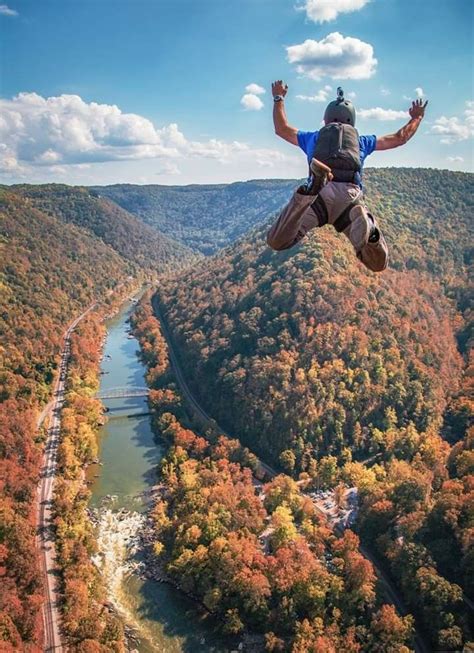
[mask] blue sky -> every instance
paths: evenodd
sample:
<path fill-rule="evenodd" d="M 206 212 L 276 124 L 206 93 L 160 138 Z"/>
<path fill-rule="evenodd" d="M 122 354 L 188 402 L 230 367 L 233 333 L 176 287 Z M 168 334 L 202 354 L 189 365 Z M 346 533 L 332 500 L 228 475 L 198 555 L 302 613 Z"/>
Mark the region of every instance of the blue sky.
<path fill-rule="evenodd" d="M 318 129 L 324 109 L 339 84 L 351 95 L 358 111 L 357 127 L 361 133 L 381 135 L 395 131 L 407 121 L 408 98 L 428 97 L 429 109 L 416 137 L 404 148 L 372 154 L 366 166 L 417 166 L 473 170 L 472 140 L 474 128 L 472 45 L 473 3 L 469 0 L 44 0 L 0 0 L 1 77 L 0 94 L 0 178 L 3 183 L 60 181 L 67 183 L 209 183 L 269 177 L 302 177 L 307 169 L 302 151 L 279 140 L 272 131 L 270 82 L 281 77 L 290 85 L 286 103 L 289 123 L 303 130 Z"/>

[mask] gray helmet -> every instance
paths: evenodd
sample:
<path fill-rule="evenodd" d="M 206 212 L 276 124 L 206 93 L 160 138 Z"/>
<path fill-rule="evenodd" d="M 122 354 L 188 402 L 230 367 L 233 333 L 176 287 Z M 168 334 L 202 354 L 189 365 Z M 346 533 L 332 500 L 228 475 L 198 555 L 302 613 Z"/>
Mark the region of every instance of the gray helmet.
<path fill-rule="evenodd" d="M 355 109 L 351 101 L 344 98 L 344 93 L 341 87 L 338 87 L 337 92 L 337 99 L 329 103 L 324 114 L 324 121 L 326 124 L 332 122 L 348 123 L 355 127 L 356 115 Z"/>

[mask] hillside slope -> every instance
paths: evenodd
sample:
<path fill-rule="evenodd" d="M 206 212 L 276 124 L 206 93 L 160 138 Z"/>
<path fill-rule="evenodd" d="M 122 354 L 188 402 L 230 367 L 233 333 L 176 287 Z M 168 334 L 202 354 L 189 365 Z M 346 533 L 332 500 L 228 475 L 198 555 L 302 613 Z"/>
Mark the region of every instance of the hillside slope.
<path fill-rule="evenodd" d="M 121 293 L 125 291 L 141 272 L 137 263 L 125 258 L 91 232 L 39 210 L 29 198 L 7 190 L 0 189 L 0 374 L 0 477 L 1 481 L 0 536 L 1 577 L 0 620 L 0 647 L 2 651 L 40 651 L 42 630 L 41 609 L 43 591 L 35 547 L 35 514 L 34 507 L 42 447 L 36 423 L 40 406 L 50 398 L 52 381 L 58 365 L 63 333 L 68 323 L 96 299 L 107 300 L 108 292 L 122 284 Z"/>
<path fill-rule="evenodd" d="M 355 421 L 381 428 L 387 408 L 394 406 L 400 426 L 412 420 L 422 429 L 441 417 L 448 392 L 456 386 L 462 360 L 456 350 L 453 316 L 457 306 L 449 298 L 463 298 L 467 284 L 467 266 L 470 254 L 470 192 L 473 176 L 435 171 L 384 171 L 369 176 L 370 204 L 380 217 L 391 248 L 391 270 L 379 276 L 367 272 L 356 260 L 348 243 L 331 229 L 315 230 L 298 248 L 282 253 L 271 252 L 264 244 L 265 229 L 253 232 L 243 241 L 163 286 L 161 294 L 168 318 L 198 385 L 204 380 L 220 393 L 212 402 L 209 393 L 204 399 L 225 423 L 235 425 L 277 455 L 299 430 L 312 432 L 312 445 L 323 451 L 340 451 L 343 440 L 331 437 L 341 422 L 349 432 Z M 267 410 L 269 384 L 285 420 Z M 390 178 L 391 195 L 382 195 L 380 190 L 384 177 Z M 337 399 L 338 411 L 347 403 L 345 414 L 335 419 L 332 405 Z M 333 390 L 318 378 L 323 368 L 331 387 L 338 380 Z M 347 398 L 335 389 L 341 383 L 351 391 Z M 403 385 L 403 394 L 395 400 L 396 383 Z M 293 374 L 301 368 L 305 378 L 298 383 Z M 340 372 L 328 369 L 331 364 L 342 365 Z M 361 406 L 354 408 L 354 394 Z M 353 371 L 346 379 L 344 368 Z M 377 384 L 375 395 L 370 383 Z M 313 433 L 317 423 L 319 435 Z"/>
<path fill-rule="evenodd" d="M 26 185 L 11 186 L 9 190 L 24 197 L 28 197 L 36 208 L 69 224 L 73 224 L 87 230 L 101 240 L 115 249 L 122 257 L 135 263 L 142 267 L 162 271 L 167 269 L 173 270 L 187 258 L 191 258 L 192 254 L 188 248 L 145 224 L 135 216 L 105 198 L 100 198 L 88 189 L 57 184 L 41 185 L 40 186 Z"/>
<path fill-rule="evenodd" d="M 159 296 L 164 314 L 177 343 L 190 385 L 206 409 L 235 437 L 288 472 L 307 474 L 316 487 L 333 487 L 340 481 L 357 485 L 361 493 L 361 532 L 397 577 L 411 607 L 429 632 L 435 650 L 456 650 L 470 636 L 457 582 L 471 593 L 474 579 L 468 505 L 472 498 L 472 437 L 466 432 L 469 404 L 461 399 L 463 418 L 451 417 L 450 439 L 460 441 L 452 448 L 440 437 L 444 416 L 454 394 L 463 392 L 462 370 L 465 364 L 457 343 L 465 349 L 468 317 L 468 268 L 471 263 L 473 175 L 424 170 L 376 170 L 367 175 L 369 203 L 381 221 L 392 251 L 391 269 L 378 275 L 367 272 L 354 257 L 350 245 L 330 228 L 314 232 L 295 249 L 275 254 L 265 246 L 265 227 L 159 289 Z M 438 603 L 430 589 L 443 585 L 445 593 Z"/>
<path fill-rule="evenodd" d="M 0 314 L 0 399 L 2 406 L 0 417 L 0 459 L 1 501 L 0 556 L 2 560 L 2 597 L 0 601 L 0 640 L 9 644 L 5 650 L 20 650 L 23 643 L 30 650 L 39 650 L 42 628 L 40 614 L 42 587 L 35 552 L 35 525 L 33 508 L 42 446 L 37 432 L 36 419 L 41 405 L 50 398 L 52 381 L 57 368 L 62 336 L 67 324 L 95 300 L 110 301 L 109 291 L 120 288 L 124 294 L 141 279 L 162 272 L 175 271 L 196 258 L 188 248 L 168 238 L 106 199 L 97 197 L 86 189 L 53 184 L 40 186 L 23 185 L 0 188 L 0 289 L 2 310 Z"/>
<path fill-rule="evenodd" d="M 95 187 L 95 191 L 112 200 L 127 210 L 140 217 L 143 221 L 173 238 L 206 255 L 210 254 L 234 241 L 281 206 L 289 198 L 295 182 L 291 180 L 259 180 L 232 184 L 210 185 L 172 186 L 119 184 L 111 186 Z"/>
<path fill-rule="evenodd" d="M 206 255 L 211 254 L 235 241 L 250 229 L 259 225 L 284 204 L 297 184 L 297 180 L 259 180 L 225 185 L 164 186 L 120 184 L 94 188 L 97 193 L 112 200 L 150 225 L 171 237 Z M 472 212 L 472 196 L 462 195 L 468 178 L 467 174 L 433 170 L 368 168 L 364 173 L 367 198 L 371 207 L 380 218 L 395 251 L 408 266 L 416 266 L 420 258 L 419 248 L 433 247 L 428 253 L 432 272 L 436 272 L 438 257 L 444 258 L 444 242 L 449 241 L 457 251 L 449 252 L 450 256 L 461 256 L 458 245 L 466 236 L 466 220 L 461 211 Z M 449 212 L 453 216 L 459 215 L 460 225 L 451 220 L 449 229 L 461 228 L 456 239 L 452 231 L 436 243 L 428 236 L 434 222 L 442 221 Z M 393 237 L 398 234 L 397 225 L 403 230 L 408 227 L 413 235 L 419 239 L 419 246 L 411 247 L 409 257 L 404 249 L 405 240 L 398 241 Z M 386 214 L 393 219 L 385 220 Z"/>

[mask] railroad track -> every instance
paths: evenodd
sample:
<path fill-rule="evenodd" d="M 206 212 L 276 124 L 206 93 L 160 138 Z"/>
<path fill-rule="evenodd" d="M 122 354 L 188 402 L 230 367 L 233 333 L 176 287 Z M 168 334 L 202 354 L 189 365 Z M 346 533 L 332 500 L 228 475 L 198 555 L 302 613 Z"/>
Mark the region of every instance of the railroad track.
<path fill-rule="evenodd" d="M 67 367 L 70 354 L 70 346 L 71 336 L 78 323 L 97 305 L 94 303 L 70 324 L 64 335 L 64 343 L 61 355 L 60 368 L 53 392 L 53 400 L 47 405 L 38 418 L 37 426 L 38 430 L 48 416 L 50 416 L 37 493 L 37 535 L 36 540 L 43 580 L 45 601 L 43 605 L 44 639 L 44 651 L 60 653 L 66 650 L 63 644 L 60 627 L 60 608 L 58 590 L 58 573 L 56 561 L 55 540 L 53 517 L 53 495 L 57 463 L 57 455 L 60 438 L 60 416 L 64 401 Z"/>

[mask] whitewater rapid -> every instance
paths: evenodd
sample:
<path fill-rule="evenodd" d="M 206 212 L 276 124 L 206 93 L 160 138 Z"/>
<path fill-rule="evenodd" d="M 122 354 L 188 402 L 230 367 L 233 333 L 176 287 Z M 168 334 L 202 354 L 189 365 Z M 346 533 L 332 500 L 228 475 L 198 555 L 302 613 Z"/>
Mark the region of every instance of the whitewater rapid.
<path fill-rule="evenodd" d="M 115 511 L 109 507 L 93 511 L 96 523 L 96 538 L 98 551 L 91 559 L 100 572 L 107 591 L 108 598 L 117 610 L 129 620 L 134 618 L 126 605 L 122 591 L 125 581 L 130 574 L 139 573 L 142 563 L 136 558 L 140 550 L 141 539 L 140 535 L 146 528 L 146 518 L 143 514 L 123 510 Z"/>

